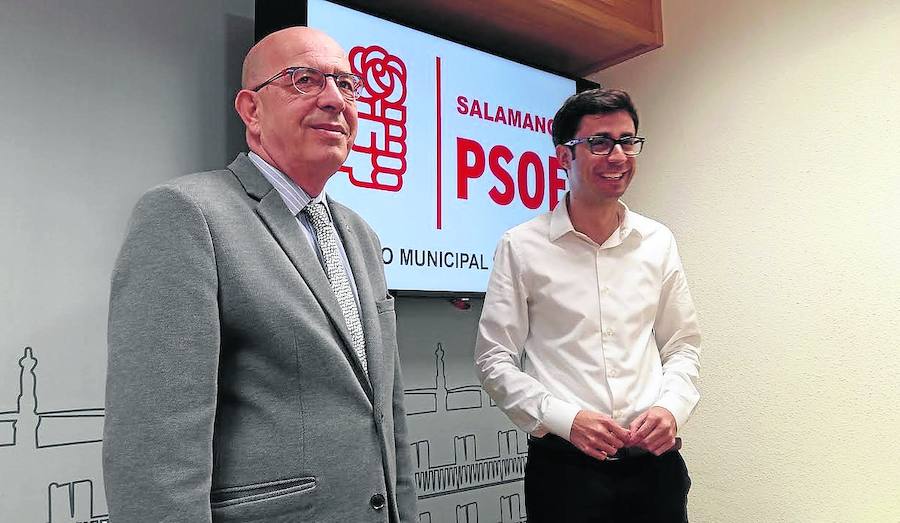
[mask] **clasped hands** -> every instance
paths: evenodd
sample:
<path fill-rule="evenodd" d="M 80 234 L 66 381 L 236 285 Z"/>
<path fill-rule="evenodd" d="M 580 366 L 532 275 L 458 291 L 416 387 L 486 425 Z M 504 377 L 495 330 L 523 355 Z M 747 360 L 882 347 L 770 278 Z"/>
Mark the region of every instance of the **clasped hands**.
<path fill-rule="evenodd" d="M 667 451 L 675 445 L 675 437 L 677 430 L 677 425 L 673 415 L 667 409 L 660 407 L 651 407 L 635 419 L 627 429 L 620 426 L 611 418 L 602 414 L 586 410 L 579 411 L 573 422 L 570 433 L 570 442 L 583 452 L 599 460 L 604 460 L 624 447 L 641 447 L 657 456 Z"/>

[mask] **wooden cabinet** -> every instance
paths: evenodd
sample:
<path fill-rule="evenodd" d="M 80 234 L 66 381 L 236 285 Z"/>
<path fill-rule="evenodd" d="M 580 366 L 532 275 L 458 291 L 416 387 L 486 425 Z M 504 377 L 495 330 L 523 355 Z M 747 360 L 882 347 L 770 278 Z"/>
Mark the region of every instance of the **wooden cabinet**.
<path fill-rule="evenodd" d="M 663 45 L 661 13 L 661 0 L 340 0 L 339 3 L 384 17 L 448 39 L 453 40 L 528 64 L 576 77 L 583 77 Z"/>

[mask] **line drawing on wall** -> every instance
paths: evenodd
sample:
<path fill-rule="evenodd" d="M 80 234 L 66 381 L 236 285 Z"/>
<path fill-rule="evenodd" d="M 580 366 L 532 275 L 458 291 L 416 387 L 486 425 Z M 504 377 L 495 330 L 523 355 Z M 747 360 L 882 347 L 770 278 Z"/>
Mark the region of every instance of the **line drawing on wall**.
<path fill-rule="evenodd" d="M 89 478 L 65 483 L 50 483 L 47 488 L 48 492 L 48 510 L 49 518 L 48 523 L 109 523 L 108 514 L 94 514 L 94 488 L 93 483 Z"/>
<path fill-rule="evenodd" d="M 35 449 L 102 442 L 104 408 L 89 408 L 39 412 L 37 368 L 38 362 L 31 347 L 26 347 L 18 363 L 20 368 L 19 379 L 19 392 L 15 411 L 0 412 L 0 450 L 18 445 L 29 445 Z"/>
<path fill-rule="evenodd" d="M 518 430 L 513 430 L 497 432 L 498 450 L 496 454 L 478 458 L 476 436 L 472 434 L 454 436 L 454 462 L 436 465 L 431 462 L 430 441 L 422 440 L 412 443 L 416 469 L 414 477 L 419 499 L 423 499 L 524 480 L 527 451 L 520 450 Z"/>
<path fill-rule="evenodd" d="M 493 407 L 497 406 L 484 391 L 480 384 L 470 384 L 454 387 L 448 387 L 446 374 L 445 353 L 442 342 L 438 342 L 435 352 L 435 363 L 434 386 L 404 389 L 404 402 L 408 416 L 437 413 L 442 405 L 442 411 L 450 411 L 483 408 L 486 403 Z"/>
<path fill-rule="evenodd" d="M 509 496 L 501 496 L 499 502 L 500 503 L 501 523 L 523 523 L 527 521 L 523 496 L 517 493 Z"/>
<path fill-rule="evenodd" d="M 507 523 L 521 523 L 526 521 L 521 491 L 527 457 L 527 434 L 513 427 L 479 384 L 450 380 L 447 375 L 447 364 L 453 354 L 443 342 L 436 342 L 433 354 L 433 365 L 426 365 L 430 375 L 425 386 L 405 389 L 404 399 L 409 421 L 414 470 L 414 483 L 420 504 L 419 523 L 474 523 L 479 521 Z M 420 376 L 425 369 L 420 365 L 417 369 Z"/>
<path fill-rule="evenodd" d="M 3 500 L 2 506 L 13 503 L 11 508 L 0 509 L 0 513 L 12 508 L 20 521 L 39 521 L 53 523 L 108 523 L 100 467 L 100 457 L 105 412 L 104 408 L 80 408 L 60 410 L 44 410 L 40 408 L 42 395 L 58 396 L 65 392 L 54 387 L 53 377 L 40 376 L 39 358 L 32 347 L 25 347 L 20 356 L 14 359 L 18 366 L 18 391 L 14 410 L 0 411 L 0 457 L 5 480 L 14 483 L 4 484 L 4 490 L 9 486 L 16 498 Z"/>
<path fill-rule="evenodd" d="M 513 494 L 509 496 L 501 496 L 499 500 L 501 518 L 499 523 L 526 523 L 527 519 L 524 508 L 524 504 L 521 500 L 522 496 L 519 494 Z M 471 502 L 466 504 L 456 505 L 455 523 L 473 523 L 478 521 L 478 502 Z M 423 511 L 418 514 L 418 523 L 434 523 L 431 511 Z"/>
<path fill-rule="evenodd" d="M 478 502 L 473 502 L 462 505 L 456 505 L 456 517 L 457 523 L 478 523 Z"/>

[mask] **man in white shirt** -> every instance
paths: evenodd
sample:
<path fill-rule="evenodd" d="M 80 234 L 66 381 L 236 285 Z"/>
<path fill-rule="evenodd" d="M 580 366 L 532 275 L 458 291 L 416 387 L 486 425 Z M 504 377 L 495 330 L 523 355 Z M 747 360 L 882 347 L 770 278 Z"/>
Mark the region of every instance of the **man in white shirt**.
<path fill-rule="evenodd" d="M 638 116 L 629 95 L 621 90 L 594 89 L 569 97 L 554 117 L 553 140 L 560 163 L 568 173 L 570 191 L 554 210 L 507 231 L 498 245 L 476 340 L 475 363 L 483 386 L 512 421 L 530 435 L 524 490 L 529 523 L 552 521 L 687 521 L 686 502 L 690 481 L 676 436 L 700 400 L 696 383 L 699 373 L 700 331 L 673 235 L 665 226 L 631 211 L 619 200 L 633 178 L 644 138 L 637 136 Z"/>

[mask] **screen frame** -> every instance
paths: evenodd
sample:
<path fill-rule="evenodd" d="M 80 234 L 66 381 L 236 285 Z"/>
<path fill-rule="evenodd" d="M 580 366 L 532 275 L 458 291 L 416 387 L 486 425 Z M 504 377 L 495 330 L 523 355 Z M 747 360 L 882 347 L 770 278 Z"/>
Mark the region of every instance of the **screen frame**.
<path fill-rule="evenodd" d="M 576 93 L 595 88 L 602 88 L 601 84 L 557 70 L 543 64 L 527 62 L 479 45 L 462 37 L 447 33 L 439 33 L 416 24 L 401 20 L 386 13 L 354 4 L 346 0 L 324 0 L 324 1 L 405 27 L 513 62 L 576 82 Z M 297 25 L 308 26 L 308 2 L 304 0 L 293 1 L 287 0 L 256 0 L 255 5 L 255 43 L 265 36 L 280 29 Z"/>

